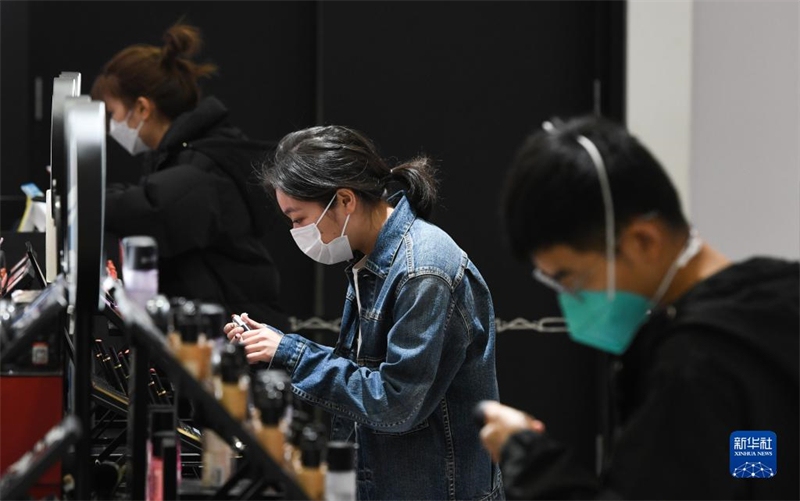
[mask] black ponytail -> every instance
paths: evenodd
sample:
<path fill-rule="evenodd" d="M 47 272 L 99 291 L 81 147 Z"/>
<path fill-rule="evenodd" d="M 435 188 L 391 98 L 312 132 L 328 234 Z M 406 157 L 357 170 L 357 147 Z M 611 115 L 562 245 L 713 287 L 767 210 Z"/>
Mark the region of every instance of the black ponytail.
<path fill-rule="evenodd" d="M 380 156 L 374 143 L 361 132 L 341 126 L 317 126 L 286 134 L 277 145 L 273 161 L 263 164 L 261 178 L 266 188 L 273 190 L 278 189 L 293 198 L 327 204 L 337 189 L 346 188 L 351 189 L 368 204 L 375 204 L 393 194 L 393 187 L 404 189 L 412 209 L 419 217 L 428 218 L 435 204 L 437 186 L 431 161 L 425 157 L 419 157 L 390 169 L 384 159 Z"/>
<path fill-rule="evenodd" d="M 398 180 L 405 189 L 408 200 L 417 215 L 425 219 L 429 218 L 437 199 L 438 185 L 435 175 L 435 168 L 430 158 L 424 156 L 420 156 L 392 168 L 390 175 L 393 180 Z"/>

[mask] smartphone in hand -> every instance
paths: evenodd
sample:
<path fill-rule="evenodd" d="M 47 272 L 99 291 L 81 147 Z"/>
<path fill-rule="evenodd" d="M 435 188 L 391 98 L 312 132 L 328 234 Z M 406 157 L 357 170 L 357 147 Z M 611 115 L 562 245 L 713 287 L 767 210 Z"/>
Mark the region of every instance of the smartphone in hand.
<path fill-rule="evenodd" d="M 246 323 L 242 320 L 240 316 L 236 314 L 232 314 L 232 320 L 237 326 L 241 327 L 246 331 L 250 330 Z M 241 334 L 236 334 L 234 338 L 230 342 L 237 341 L 241 341 Z"/>

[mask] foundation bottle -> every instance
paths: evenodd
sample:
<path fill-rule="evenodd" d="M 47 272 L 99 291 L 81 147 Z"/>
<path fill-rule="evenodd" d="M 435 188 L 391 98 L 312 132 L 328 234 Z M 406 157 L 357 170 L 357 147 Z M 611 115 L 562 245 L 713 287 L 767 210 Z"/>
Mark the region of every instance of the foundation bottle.
<path fill-rule="evenodd" d="M 318 429 L 312 425 L 304 427 L 301 442 L 301 464 L 299 469 L 296 474 L 297 478 L 299 484 L 308 496 L 310 500 L 322 500 L 324 496 L 325 476 L 325 471 L 322 461 L 322 455 L 324 447 L 324 439 L 320 434 Z"/>
<path fill-rule="evenodd" d="M 290 409 L 291 413 L 291 418 L 288 424 L 288 439 L 284 451 L 284 456 L 287 468 L 291 472 L 298 472 L 301 467 L 301 450 L 303 430 L 311 422 L 311 416 L 307 413 L 303 404 L 299 399 L 293 399 L 293 404 Z"/>
<path fill-rule="evenodd" d="M 192 301 L 186 301 L 180 307 L 174 317 L 175 330 L 180 334 L 180 343 L 176 354 L 178 359 L 187 371 L 205 386 L 210 388 L 210 369 L 211 349 L 204 333 L 202 317 L 198 314 L 197 305 Z"/>
<path fill-rule="evenodd" d="M 224 343 L 220 348 L 220 358 L 221 402 L 223 406 L 234 419 L 243 423 L 247 417 L 249 381 L 249 374 L 244 346 L 238 343 Z"/>
<path fill-rule="evenodd" d="M 326 460 L 327 466 L 325 481 L 325 501 L 355 501 L 357 493 L 356 458 L 357 444 L 343 441 L 330 441 L 327 446 Z"/>
<path fill-rule="evenodd" d="M 220 487 L 225 484 L 231 475 L 232 469 L 232 464 L 234 459 L 233 452 L 229 445 L 218 435 L 211 428 L 205 427 L 202 433 L 202 478 L 201 482 L 204 487 Z"/>
<path fill-rule="evenodd" d="M 251 387 L 254 404 L 258 412 L 259 422 L 254 425 L 261 446 L 281 467 L 285 467 L 284 451 L 285 447 L 285 433 L 281 426 L 286 412 L 286 386 L 285 379 L 279 374 L 283 371 L 269 370 L 262 370 L 255 374 L 251 383 Z"/>

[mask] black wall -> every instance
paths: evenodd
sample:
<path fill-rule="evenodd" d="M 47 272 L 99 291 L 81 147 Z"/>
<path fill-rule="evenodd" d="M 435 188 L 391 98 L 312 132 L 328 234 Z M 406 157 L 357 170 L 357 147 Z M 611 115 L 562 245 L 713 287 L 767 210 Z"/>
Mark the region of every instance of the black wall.
<path fill-rule="evenodd" d="M 102 64 L 124 45 L 142 42 L 159 44 L 163 30 L 180 17 L 202 28 L 206 44 L 201 56 L 220 65 L 220 74 L 205 83 L 206 93 L 220 97 L 232 110 L 233 121 L 253 137 L 276 140 L 289 131 L 319 123 L 348 125 L 363 130 L 379 144 L 385 156 L 401 160 L 425 152 L 439 164 L 442 198 L 432 218 L 461 244 L 484 275 L 492 291 L 500 325 L 515 318 L 535 319 L 559 314 L 552 294 L 530 279 L 530 265 L 513 262 L 500 234 L 497 214 L 501 182 L 512 155 L 524 136 L 550 117 L 598 111 L 618 119 L 623 116 L 624 2 L 63 2 L 1 2 L 0 163 L 2 167 L 2 230 L 8 230 L 20 202 L 6 199 L 19 193 L 19 184 L 31 180 L 46 188 L 49 151 L 49 111 L 53 77 L 61 71 L 81 71 L 85 94 Z M 597 356 L 559 334 L 542 334 L 526 330 L 504 330 L 497 334 L 497 360 L 502 400 L 542 417 L 551 433 L 574 445 L 585 466 L 593 468 L 598 398 Z M 322 316 L 332 320 L 340 315 L 345 281 L 341 266 L 316 267 L 295 248 L 284 226 L 273 231 L 275 257 L 282 267 L 286 308 L 301 319 L 316 313 L 314 297 L 322 297 Z M 134 180 L 139 176 L 139 164 L 109 140 L 109 179 Z M 34 78 L 43 78 L 43 120 L 34 119 Z M 313 277 L 321 271 L 325 283 L 318 291 Z"/>

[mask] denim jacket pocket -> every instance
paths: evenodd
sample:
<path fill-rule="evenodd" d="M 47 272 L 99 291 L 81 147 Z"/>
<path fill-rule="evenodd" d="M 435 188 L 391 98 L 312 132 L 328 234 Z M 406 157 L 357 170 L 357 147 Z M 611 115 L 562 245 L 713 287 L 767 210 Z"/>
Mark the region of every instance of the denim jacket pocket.
<path fill-rule="evenodd" d="M 371 433 L 375 435 L 392 436 L 396 436 L 398 437 L 403 436 L 420 431 L 429 427 L 429 422 L 427 418 L 421 422 L 410 429 L 402 432 L 391 432 L 378 430 L 370 428 L 367 428 Z"/>

